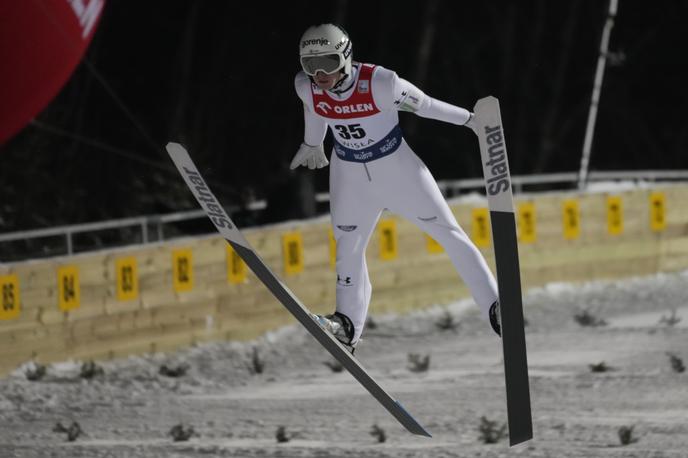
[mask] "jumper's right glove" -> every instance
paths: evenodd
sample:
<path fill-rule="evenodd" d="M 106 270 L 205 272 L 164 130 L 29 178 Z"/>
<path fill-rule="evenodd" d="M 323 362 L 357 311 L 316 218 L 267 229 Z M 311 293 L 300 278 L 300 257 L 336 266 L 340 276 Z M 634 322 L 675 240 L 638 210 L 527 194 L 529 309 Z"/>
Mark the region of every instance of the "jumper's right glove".
<path fill-rule="evenodd" d="M 291 162 L 290 167 L 292 170 L 300 166 L 306 166 L 310 169 L 321 168 L 327 166 L 329 163 L 324 153 L 324 150 L 322 144 L 316 146 L 312 146 L 302 143 L 299 149 Z"/>

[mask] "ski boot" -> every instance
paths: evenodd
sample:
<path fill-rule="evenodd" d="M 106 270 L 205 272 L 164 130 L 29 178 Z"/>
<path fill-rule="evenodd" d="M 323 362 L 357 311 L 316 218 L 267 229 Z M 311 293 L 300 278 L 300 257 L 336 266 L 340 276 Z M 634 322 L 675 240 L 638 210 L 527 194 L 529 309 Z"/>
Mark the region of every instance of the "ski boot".
<path fill-rule="evenodd" d="M 490 306 L 489 313 L 489 320 L 492 327 L 495 333 L 501 337 L 500 311 L 500 305 L 498 301 L 496 301 Z"/>
<path fill-rule="evenodd" d="M 331 334 L 350 351 L 353 356 L 355 349 L 358 342 L 351 343 L 354 335 L 354 327 L 350 319 L 346 315 L 336 312 L 334 314 L 326 315 L 320 315 L 312 314 L 313 318 L 320 326 Z"/>

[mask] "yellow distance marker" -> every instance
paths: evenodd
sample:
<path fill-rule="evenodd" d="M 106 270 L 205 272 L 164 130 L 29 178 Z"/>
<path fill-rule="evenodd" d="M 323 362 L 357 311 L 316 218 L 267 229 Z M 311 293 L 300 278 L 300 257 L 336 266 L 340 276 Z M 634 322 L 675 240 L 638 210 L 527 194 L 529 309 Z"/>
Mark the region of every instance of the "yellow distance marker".
<path fill-rule="evenodd" d="M 183 292 L 192 290 L 194 285 L 193 264 L 193 255 L 191 249 L 177 249 L 172 251 L 173 273 L 173 287 L 175 292 Z"/>
<path fill-rule="evenodd" d="M 379 251 L 380 259 L 388 261 L 396 259 L 398 256 L 398 241 L 396 221 L 392 219 L 383 219 L 378 222 L 379 245 Z"/>
<path fill-rule="evenodd" d="M 565 199 L 562 204 L 562 212 L 563 234 L 565 240 L 574 240 L 580 238 L 581 227 L 579 203 L 577 199 Z"/>
<path fill-rule="evenodd" d="M 518 226 L 519 240 L 523 243 L 535 243 L 537 238 L 536 223 L 536 215 L 535 204 L 532 202 L 523 202 L 518 207 Z"/>
<path fill-rule="evenodd" d="M 655 232 L 660 232 L 666 229 L 667 224 L 666 219 L 666 200 L 664 192 L 652 192 L 649 197 L 650 213 L 649 211 L 650 219 L 650 229 Z"/>
<path fill-rule="evenodd" d="M 72 265 L 68 265 L 59 268 L 57 272 L 58 290 L 58 304 L 61 311 L 69 311 L 80 307 L 80 291 L 79 272 L 78 267 Z"/>
<path fill-rule="evenodd" d="M 336 269 L 336 240 L 334 237 L 334 233 L 332 228 L 328 228 L 329 249 L 329 253 L 330 267 L 332 270 Z"/>
<path fill-rule="evenodd" d="M 247 271 L 247 267 L 245 263 L 232 247 L 229 243 L 226 247 L 227 274 L 229 283 L 234 284 L 239 284 L 246 281 Z"/>
<path fill-rule="evenodd" d="M 440 253 L 444 252 L 444 249 L 441 244 L 437 242 L 437 241 L 427 234 L 425 234 L 426 242 L 426 248 L 429 253 L 433 254 Z"/>
<path fill-rule="evenodd" d="M 136 300 L 139 296 L 139 288 L 137 262 L 136 257 L 125 257 L 116 260 L 117 294 L 117 299 L 123 301 Z"/>
<path fill-rule="evenodd" d="M 282 250 L 283 254 L 284 270 L 286 274 L 296 274 L 301 273 L 304 269 L 304 253 L 302 236 L 300 232 L 295 231 L 293 232 L 287 233 L 282 236 Z"/>
<path fill-rule="evenodd" d="M 472 239 L 476 246 L 482 248 L 490 247 L 491 242 L 489 212 L 487 208 L 474 208 L 472 211 Z"/>
<path fill-rule="evenodd" d="M 20 315 L 21 307 L 20 291 L 19 286 L 19 281 L 17 275 L 6 275 L 4 276 L 0 276 L 0 320 L 11 320 L 16 318 Z"/>
<path fill-rule="evenodd" d="M 624 226 L 623 221 L 623 205 L 621 197 L 617 196 L 607 196 L 607 211 L 608 233 L 615 236 L 623 233 Z"/>

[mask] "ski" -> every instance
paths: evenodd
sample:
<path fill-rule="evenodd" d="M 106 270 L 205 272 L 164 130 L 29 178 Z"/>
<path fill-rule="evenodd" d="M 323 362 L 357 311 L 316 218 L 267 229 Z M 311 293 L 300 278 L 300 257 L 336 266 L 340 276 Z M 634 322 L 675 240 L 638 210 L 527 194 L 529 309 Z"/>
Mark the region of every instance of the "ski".
<path fill-rule="evenodd" d="M 479 141 L 493 237 L 501 315 L 500 319 L 504 360 L 508 423 L 510 444 L 514 445 L 532 439 L 532 425 L 527 360 L 518 250 L 511 181 L 509 170 L 506 146 L 498 99 L 489 95 L 477 101 L 474 108 L 476 129 Z"/>
<path fill-rule="evenodd" d="M 317 324 L 307 309 L 293 293 L 268 267 L 255 252 L 212 193 L 194 164 L 185 148 L 181 144 L 169 142 L 166 147 L 167 151 L 189 188 L 216 228 L 259 279 L 281 303 L 332 356 L 347 369 L 358 382 L 411 433 L 428 437 L 432 437 L 404 408 L 399 402 L 395 400 L 378 384 L 340 342 Z"/>

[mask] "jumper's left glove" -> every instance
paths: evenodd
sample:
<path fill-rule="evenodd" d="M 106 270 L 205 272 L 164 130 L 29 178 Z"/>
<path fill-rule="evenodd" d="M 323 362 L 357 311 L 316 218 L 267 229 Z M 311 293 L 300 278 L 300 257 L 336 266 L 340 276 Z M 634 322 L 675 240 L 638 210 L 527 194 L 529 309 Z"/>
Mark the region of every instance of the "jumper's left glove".
<path fill-rule="evenodd" d="M 290 169 L 294 169 L 301 165 L 306 166 L 310 169 L 321 168 L 326 166 L 330 163 L 325 156 L 322 144 L 316 146 L 312 146 L 302 143 L 299 149 L 290 164 Z"/>

